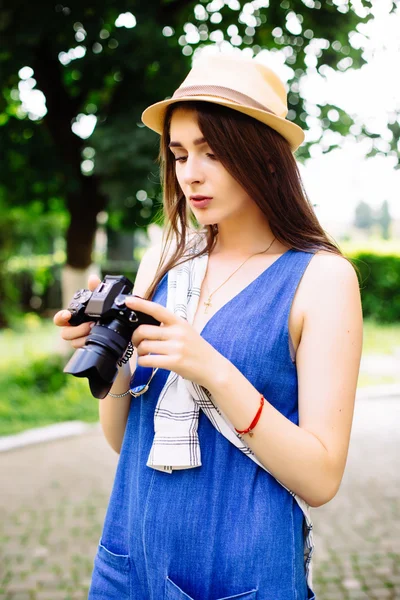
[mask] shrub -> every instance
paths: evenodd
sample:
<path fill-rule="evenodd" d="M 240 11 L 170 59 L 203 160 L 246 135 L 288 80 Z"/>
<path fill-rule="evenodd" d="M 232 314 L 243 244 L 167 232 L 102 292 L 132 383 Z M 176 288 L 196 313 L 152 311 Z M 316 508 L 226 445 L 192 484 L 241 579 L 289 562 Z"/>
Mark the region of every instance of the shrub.
<path fill-rule="evenodd" d="M 391 323 L 400 322 L 400 256 L 393 254 L 388 255 L 380 254 L 365 251 L 361 251 L 353 255 L 348 256 L 360 271 L 359 276 L 361 294 L 363 309 L 363 314 L 365 318 L 371 318 L 380 323 Z"/>
<path fill-rule="evenodd" d="M 6 370 L 0 371 L 0 436 L 18 432 L 31 427 L 37 427 L 59 422 L 73 420 L 98 421 L 98 402 L 89 392 L 87 379 L 78 379 L 62 372 L 67 359 L 57 355 L 39 357 L 29 361 L 17 361 L 9 366 Z"/>

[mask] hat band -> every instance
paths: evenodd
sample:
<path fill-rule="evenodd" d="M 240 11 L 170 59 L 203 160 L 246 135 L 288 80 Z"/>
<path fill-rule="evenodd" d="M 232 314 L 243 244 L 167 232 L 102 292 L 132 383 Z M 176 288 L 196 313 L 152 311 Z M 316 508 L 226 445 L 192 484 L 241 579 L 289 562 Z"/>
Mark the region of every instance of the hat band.
<path fill-rule="evenodd" d="M 202 85 L 198 86 L 192 86 L 182 87 L 175 91 L 173 95 L 174 99 L 186 97 L 203 95 L 216 97 L 235 102 L 235 103 L 245 105 L 268 112 L 274 115 L 274 112 L 262 104 L 250 97 L 235 90 L 221 86 L 207 85 Z"/>

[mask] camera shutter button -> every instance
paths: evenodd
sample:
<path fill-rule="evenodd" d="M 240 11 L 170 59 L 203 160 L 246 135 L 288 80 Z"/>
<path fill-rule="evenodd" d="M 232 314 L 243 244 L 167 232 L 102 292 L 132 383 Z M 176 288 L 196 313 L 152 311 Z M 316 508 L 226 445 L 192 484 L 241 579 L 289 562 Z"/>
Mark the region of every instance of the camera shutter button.
<path fill-rule="evenodd" d="M 119 307 L 120 307 L 124 306 L 125 302 L 125 296 L 122 297 L 118 296 L 117 296 L 114 301 L 115 304 Z"/>

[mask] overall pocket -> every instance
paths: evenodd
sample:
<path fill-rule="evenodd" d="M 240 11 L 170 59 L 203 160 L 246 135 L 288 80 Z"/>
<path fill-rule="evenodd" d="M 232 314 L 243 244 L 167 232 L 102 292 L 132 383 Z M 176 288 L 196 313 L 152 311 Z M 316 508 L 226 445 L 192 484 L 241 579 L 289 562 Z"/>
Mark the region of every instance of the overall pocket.
<path fill-rule="evenodd" d="M 167 576 L 166 580 L 164 600 L 195 600 L 187 594 L 178 586 Z M 243 593 L 227 596 L 214 600 L 256 600 L 257 596 L 257 590 L 251 590 Z"/>
<path fill-rule="evenodd" d="M 165 589 L 164 600 L 194 600 L 193 598 L 184 592 L 167 576 L 165 584 Z"/>
<path fill-rule="evenodd" d="M 91 585 L 88 596 L 88 600 L 130 600 L 130 560 L 128 555 L 121 555 L 115 554 L 110 551 L 104 546 L 100 542 L 94 562 L 94 566 Z"/>
<path fill-rule="evenodd" d="M 251 591 L 244 592 L 239 594 L 233 595 L 218 599 L 219 600 L 256 600 L 257 596 L 257 590 L 249 590 Z"/>

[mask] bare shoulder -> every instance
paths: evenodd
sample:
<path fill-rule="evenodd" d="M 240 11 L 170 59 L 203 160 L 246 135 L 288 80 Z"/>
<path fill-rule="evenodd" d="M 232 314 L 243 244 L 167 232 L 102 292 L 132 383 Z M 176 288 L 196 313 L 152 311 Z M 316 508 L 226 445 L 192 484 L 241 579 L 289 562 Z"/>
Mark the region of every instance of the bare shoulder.
<path fill-rule="evenodd" d="M 167 244 L 163 237 L 161 241 L 146 249 L 140 263 L 135 281 L 133 293 L 143 296 L 154 280 L 159 268 L 167 263 L 169 259 L 173 256 L 177 248 L 177 240 L 173 237 Z M 194 245 L 196 248 L 204 242 L 204 235 L 194 230 L 187 229 L 187 248 Z"/>
<path fill-rule="evenodd" d="M 133 293 L 142 296 L 144 296 L 147 290 L 152 283 L 158 270 L 163 255 L 164 245 L 162 241 L 146 249 L 140 262 L 140 263 L 135 281 Z M 167 249 L 166 255 L 163 262 L 171 256 L 175 248 L 175 244 L 173 241 Z"/>
<path fill-rule="evenodd" d="M 324 250 L 319 250 L 313 257 L 310 262 L 305 274 L 305 280 L 312 286 L 319 286 L 324 285 L 329 282 L 334 286 L 345 280 L 356 282 L 358 281 L 355 269 L 351 262 L 341 255 Z"/>
<path fill-rule="evenodd" d="M 157 271 L 162 253 L 162 244 L 158 243 L 146 249 L 140 262 L 137 273 L 134 285 L 133 293 L 143 297 L 153 281 Z"/>
<path fill-rule="evenodd" d="M 360 302 L 360 295 L 358 277 L 355 269 L 351 262 L 341 255 L 324 250 L 320 250 L 314 255 L 309 264 L 303 277 L 304 283 L 303 287 L 302 302 L 305 312 L 310 309 L 315 310 L 316 305 L 329 305 L 334 301 L 346 302 L 350 300 Z"/>
<path fill-rule="evenodd" d="M 356 271 L 354 267 L 346 258 L 341 255 L 324 250 L 319 250 L 312 258 L 304 274 L 296 294 L 296 304 L 298 313 L 304 318 L 308 312 L 315 310 L 316 305 L 325 305 L 340 296 L 343 301 L 349 295 L 359 299 L 359 284 Z"/>

